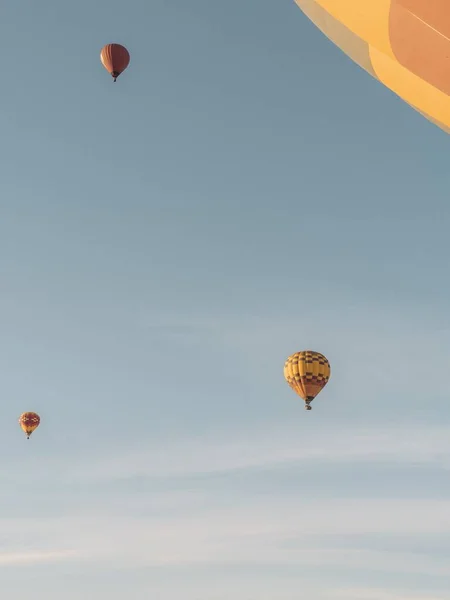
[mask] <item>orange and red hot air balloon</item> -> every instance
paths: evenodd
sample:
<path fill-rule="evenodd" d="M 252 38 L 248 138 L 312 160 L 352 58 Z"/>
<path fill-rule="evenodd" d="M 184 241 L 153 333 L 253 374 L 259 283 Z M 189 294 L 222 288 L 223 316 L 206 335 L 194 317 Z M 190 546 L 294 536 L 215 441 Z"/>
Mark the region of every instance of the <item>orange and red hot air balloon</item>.
<path fill-rule="evenodd" d="M 104 45 L 99 56 L 104 67 L 111 75 L 114 79 L 114 83 L 118 76 L 128 67 L 130 60 L 130 55 L 127 49 L 123 46 L 116 43 Z"/>
<path fill-rule="evenodd" d="M 40 418 L 38 414 L 34 412 L 24 412 L 19 418 L 19 422 L 20 426 L 27 436 L 27 439 L 29 439 L 31 435 L 40 424 Z"/>

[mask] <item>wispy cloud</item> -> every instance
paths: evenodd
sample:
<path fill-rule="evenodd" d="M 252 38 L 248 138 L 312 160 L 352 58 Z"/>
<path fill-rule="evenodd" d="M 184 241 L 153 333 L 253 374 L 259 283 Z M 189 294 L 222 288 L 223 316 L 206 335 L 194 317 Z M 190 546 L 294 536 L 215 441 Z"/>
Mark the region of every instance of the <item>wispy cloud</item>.
<path fill-rule="evenodd" d="M 433 465 L 445 468 L 450 467 L 450 440 L 447 428 L 410 426 L 407 431 L 396 426 L 379 431 L 373 429 L 347 430 L 332 428 L 288 427 L 265 429 L 251 432 L 251 436 L 241 431 L 233 436 L 220 435 L 171 440 L 171 443 L 139 443 L 132 447 L 122 448 L 118 446 L 116 453 L 94 459 L 89 465 L 75 464 L 65 475 L 71 480 L 94 480 L 98 482 L 107 480 L 145 476 L 166 477 L 186 476 L 196 474 L 208 474 L 250 469 L 273 469 L 279 466 L 344 463 L 348 464 L 381 463 L 412 465 Z"/>
<path fill-rule="evenodd" d="M 297 468 L 318 466 L 331 468 L 335 465 L 362 467 L 366 465 L 379 465 L 417 467 L 432 467 L 448 470 L 450 466 L 450 439 L 446 427 L 418 425 L 411 423 L 403 427 L 397 425 L 383 428 L 344 428 L 337 426 L 321 426 L 300 421 L 295 424 L 256 428 L 249 432 L 242 429 L 217 431 L 213 434 L 193 437 L 174 436 L 170 439 L 140 439 L 126 444 L 119 441 L 112 447 L 105 448 L 99 447 L 95 455 L 87 460 L 85 454 L 67 455 L 61 458 L 57 455 L 48 456 L 42 469 L 38 460 L 24 481 L 19 475 L 14 456 L 1 468 L 4 481 L 16 482 L 20 486 L 39 484 L 57 475 L 61 482 L 80 485 L 87 484 L 102 485 L 109 482 L 139 478 L 179 478 L 263 470 L 276 472 L 280 468 Z"/>
<path fill-rule="evenodd" d="M 181 516 L 184 507 L 180 506 L 180 516 L 122 517 L 117 515 L 89 517 L 67 517 L 59 519 L 12 519 L 0 521 L 1 530 L 12 539 L 33 539 L 33 548 L 28 550 L 30 559 L 41 556 L 45 560 L 52 560 L 59 557 L 114 562 L 123 566 L 244 565 L 265 565 L 269 567 L 296 565 L 314 568 L 342 568 L 352 571 L 367 570 L 396 573 L 418 573 L 436 576 L 449 576 L 448 555 L 429 555 L 400 548 L 396 551 L 355 544 L 350 549 L 344 542 L 349 537 L 368 532 L 382 534 L 388 537 L 397 535 L 420 536 L 432 533 L 445 535 L 450 533 L 450 503 L 445 501 L 353 501 L 303 502 L 298 498 L 289 500 L 270 497 L 264 500 L 255 500 L 253 505 L 228 509 L 206 509 L 202 515 Z M 5 553 L 5 564 L 12 564 L 12 556 L 20 557 L 22 553 L 18 548 L 13 555 Z M 63 548 L 58 555 L 48 551 L 49 546 Z"/>
<path fill-rule="evenodd" d="M 0 567 L 11 566 L 16 566 L 31 565 L 41 563 L 46 563 L 48 564 L 72 559 L 76 556 L 74 552 L 64 551 L 54 551 L 50 552 L 42 551 L 36 552 L 0 552 Z"/>
<path fill-rule="evenodd" d="M 415 590 L 405 591 L 398 591 L 386 589 L 374 588 L 369 589 L 365 588 L 349 588 L 347 589 L 338 589 L 328 593 L 324 596 L 324 600 L 399 600 L 447 600 L 448 596 L 448 592 L 440 594 L 435 592 L 430 594 L 423 592 L 418 592 Z"/>

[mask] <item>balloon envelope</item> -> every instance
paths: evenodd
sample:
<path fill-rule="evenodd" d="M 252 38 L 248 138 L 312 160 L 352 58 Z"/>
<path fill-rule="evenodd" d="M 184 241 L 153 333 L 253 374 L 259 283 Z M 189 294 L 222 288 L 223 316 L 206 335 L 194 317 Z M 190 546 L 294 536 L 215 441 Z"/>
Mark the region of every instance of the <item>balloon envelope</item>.
<path fill-rule="evenodd" d="M 287 382 L 290 386 L 305 402 L 305 408 L 311 411 L 310 402 L 317 396 L 327 383 L 330 377 L 330 365 L 326 357 L 318 352 L 308 350 L 295 353 L 286 360 L 284 367 L 284 376 Z"/>
<path fill-rule="evenodd" d="M 120 74 L 128 67 L 130 60 L 130 56 L 128 50 L 120 44 L 112 43 L 104 46 L 101 51 L 100 56 L 101 61 L 106 70 L 112 75 L 115 81 Z"/>
<path fill-rule="evenodd" d="M 26 434 L 28 439 L 40 423 L 40 418 L 38 414 L 33 412 L 24 412 L 19 418 L 19 423 L 22 429 Z"/>
<path fill-rule="evenodd" d="M 346 53 L 349 57 L 428 119 L 450 134 L 450 0 L 295 0 L 298 6 L 325 35 Z"/>

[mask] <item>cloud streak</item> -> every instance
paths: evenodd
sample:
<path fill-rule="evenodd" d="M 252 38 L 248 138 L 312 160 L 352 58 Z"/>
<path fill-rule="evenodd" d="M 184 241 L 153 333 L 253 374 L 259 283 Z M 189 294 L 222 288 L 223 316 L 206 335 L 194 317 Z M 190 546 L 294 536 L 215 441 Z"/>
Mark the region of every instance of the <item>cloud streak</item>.
<path fill-rule="evenodd" d="M 64 551 L 54 551 L 50 552 L 40 551 L 35 552 L 0 552 L 0 567 L 8 567 L 41 564 L 41 563 L 50 564 L 63 561 L 71 560 L 76 556 L 74 552 Z"/>
<path fill-rule="evenodd" d="M 242 431 L 234 436 L 185 438 L 174 439 L 172 444 L 150 443 L 139 443 L 134 447 L 118 448 L 116 454 L 97 458 L 88 464 L 74 464 L 67 476 L 72 481 L 93 481 L 97 482 L 136 477 L 179 477 L 200 474 L 213 474 L 256 469 L 275 469 L 281 466 L 351 464 L 387 463 L 393 465 L 435 466 L 446 469 L 450 468 L 450 440 L 447 429 L 438 427 L 428 428 L 418 427 L 400 428 L 392 427 L 377 432 L 372 429 L 348 430 L 329 428 L 319 430 L 299 426 L 257 431 L 249 437 Z"/>
<path fill-rule="evenodd" d="M 345 540 L 364 533 L 378 533 L 388 538 L 402 535 L 418 537 L 431 534 L 450 535 L 450 501 L 397 501 L 387 500 L 302 502 L 300 498 L 290 499 L 268 497 L 254 500 L 253 505 L 223 509 L 208 508 L 201 515 L 179 516 L 158 515 L 132 518 L 119 515 L 83 517 L 70 516 L 58 519 L 6 519 L 0 521 L 1 531 L 11 540 L 32 540 L 33 546 L 0 555 L 0 565 L 18 564 L 22 561 L 35 562 L 67 559 L 112 562 L 123 567 L 150 566 L 258 565 L 277 566 L 301 565 L 305 567 L 342 568 L 355 571 L 366 570 L 399 573 L 417 573 L 442 577 L 449 576 L 448 555 L 444 552 L 437 556 L 401 548 L 397 551 L 370 547 L 367 543 L 359 546 L 357 537 L 350 549 Z M 57 553 L 48 549 L 52 548 L 61 548 Z"/>
<path fill-rule="evenodd" d="M 441 594 L 436 593 L 426 594 L 428 593 L 413 591 L 395 591 L 386 589 L 374 588 L 369 589 L 363 588 L 349 588 L 347 589 L 340 589 L 329 592 L 324 596 L 324 600 L 399 600 L 446 600 L 448 596 L 446 592 Z"/>

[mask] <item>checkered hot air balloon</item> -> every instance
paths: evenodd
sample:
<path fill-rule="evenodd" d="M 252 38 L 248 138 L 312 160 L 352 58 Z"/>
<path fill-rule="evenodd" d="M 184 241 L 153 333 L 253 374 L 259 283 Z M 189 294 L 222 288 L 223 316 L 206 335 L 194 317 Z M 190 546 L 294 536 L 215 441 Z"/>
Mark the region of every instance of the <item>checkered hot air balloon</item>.
<path fill-rule="evenodd" d="M 300 8 L 321 31 L 356 63 L 394 92 L 426 118 L 450 134 L 450 0 L 295 0 Z"/>
<path fill-rule="evenodd" d="M 20 426 L 27 436 L 27 439 L 29 439 L 31 435 L 40 424 L 40 418 L 38 414 L 33 412 L 24 412 L 19 418 L 19 422 Z"/>
<path fill-rule="evenodd" d="M 290 386 L 305 402 L 305 410 L 311 410 L 310 404 L 325 386 L 330 378 L 330 365 L 326 357 L 320 353 L 310 350 L 298 352 L 290 356 L 286 361 L 284 367 L 284 376 L 287 382 Z"/>

